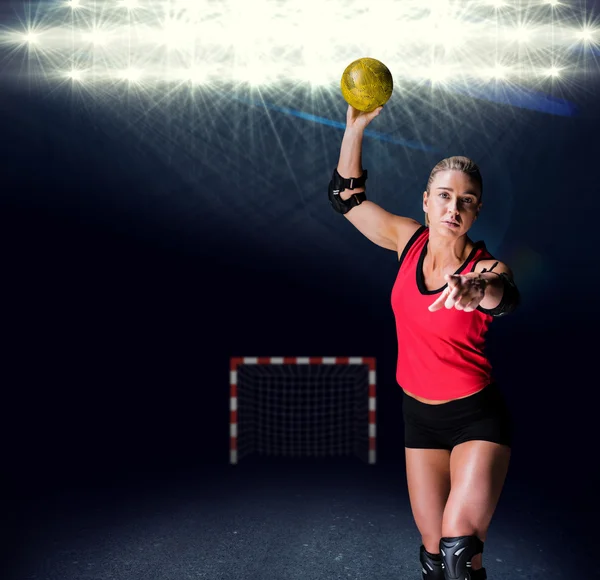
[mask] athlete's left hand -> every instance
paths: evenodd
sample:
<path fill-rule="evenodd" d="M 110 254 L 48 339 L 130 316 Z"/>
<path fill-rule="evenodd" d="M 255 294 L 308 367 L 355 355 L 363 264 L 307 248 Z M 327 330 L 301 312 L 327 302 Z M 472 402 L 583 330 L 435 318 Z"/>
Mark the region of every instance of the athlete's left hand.
<path fill-rule="evenodd" d="M 444 276 L 448 286 L 442 293 L 428 308 L 431 312 L 439 310 L 444 306 L 448 309 L 454 308 L 468 312 L 475 310 L 485 296 L 485 289 L 488 282 L 478 273 L 472 272 L 464 275 L 455 274 Z"/>

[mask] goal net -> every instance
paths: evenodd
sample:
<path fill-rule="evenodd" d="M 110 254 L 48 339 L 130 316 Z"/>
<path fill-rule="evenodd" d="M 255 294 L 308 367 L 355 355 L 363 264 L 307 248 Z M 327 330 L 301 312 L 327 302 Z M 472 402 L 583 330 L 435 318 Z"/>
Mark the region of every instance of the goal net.
<path fill-rule="evenodd" d="M 376 375 L 374 358 L 352 357 L 262 357 L 231 358 L 230 365 L 230 464 L 237 464 L 240 459 L 251 454 L 292 457 L 356 456 L 368 463 L 375 464 Z"/>

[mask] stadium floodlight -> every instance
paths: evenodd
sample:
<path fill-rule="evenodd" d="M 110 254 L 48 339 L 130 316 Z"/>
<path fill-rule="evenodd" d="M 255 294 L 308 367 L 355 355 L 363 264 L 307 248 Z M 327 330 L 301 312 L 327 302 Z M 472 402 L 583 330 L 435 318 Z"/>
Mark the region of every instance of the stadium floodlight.
<path fill-rule="evenodd" d="M 451 87 L 474 83 L 498 61 L 510 63 L 521 72 L 510 82 L 535 86 L 539 80 L 539 70 L 549 67 L 554 60 L 564 62 L 570 69 L 581 68 L 580 55 L 573 45 L 575 35 L 587 44 L 594 43 L 595 25 L 589 18 L 583 30 L 573 24 L 582 17 L 581 10 L 569 3 L 559 10 L 538 10 L 541 0 L 517 2 L 502 0 L 484 0 L 477 2 L 452 2 L 448 0 L 381 0 L 363 10 L 352 10 L 350 0 L 322 3 L 317 15 L 304 0 L 115 0 L 104 2 L 81 0 L 63 1 L 59 3 L 39 2 L 33 19 L 30 15 L 20 18 L 18 29 L 3 28 L 0 32 L 0 46 L 25 51 L 35 41 L 36 60 L 29 64 L 28 73 L 54 78 L 55 68 L 74 62 L 88 70 L 95 84 L 109 82 L 125 63 L 145 70 L 145 91 L 163 91 L 165 81 L 179 82 L 172 69 L 191 69 L 209 64 L 215 71 L 214 79 L 222 86 L 240 83 L 273 88 L 283 81 L 335 88 L 345 67 L 358 56 L 373 55 L 389 67 L 398 83 L 415 80 L 415 72 L 433 72 L 432 80 Z M 342 28 L 361 31 L 359 42 L 344 42 L 328 33 L 328 22 L 338 22 Z M 33 28 L 44 33 L 38 38 L 29 34 Z M 546 2 L 557 7 L 561 2 Z"/>
<path fill-rule="evenodd" d="M 316 457 L 355 456 L 369 464 L 376 463 L 376 359 L 368 357 L 237 357 L 230 360 L 230 464 L 237 464 L 242 458 L 252 454 L 287 457 Z"/>

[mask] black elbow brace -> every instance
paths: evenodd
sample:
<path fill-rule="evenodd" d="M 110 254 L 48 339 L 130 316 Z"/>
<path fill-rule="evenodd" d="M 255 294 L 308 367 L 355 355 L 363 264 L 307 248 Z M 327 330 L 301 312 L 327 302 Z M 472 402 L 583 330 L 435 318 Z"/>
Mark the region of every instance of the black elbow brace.
<path fill-rule="evenodd" d="M 341 214 L 345 214 L 351 209 L 366 200 L 366 194 L 362 192 L 352 195 L 349 199 L 344 200 L 340 197 L 340 193 L 346 189 L 352 190 L 358 187 L 364 187 L 368 174 L 367 170 L 364 170 L 361 176 L 357 178 L 351 178 L 345 179 L 340 176 L 336 168 L 333 173 L 332 179 L 329 183 L 328 194 L 329 199 L 334 210 Z"/>
<path fill-rule="evenodd" d="M 503 273 L 496 273 L 502 280 L 504 288 L 501 301 L 495 308 L 489 310 L 478 307 L 481 311 L 495 317 L 506 315 L 514 311 L 520 303 L 520 293 L 514 282 L 506 273 L 502 272 Z"/>

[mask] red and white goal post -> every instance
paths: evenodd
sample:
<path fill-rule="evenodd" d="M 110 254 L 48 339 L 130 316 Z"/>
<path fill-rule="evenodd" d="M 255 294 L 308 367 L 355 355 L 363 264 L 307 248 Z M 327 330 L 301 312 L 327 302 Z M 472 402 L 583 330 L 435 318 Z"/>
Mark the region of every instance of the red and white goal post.
<path fill-rule="evenodd" d="M 244 457 L 253 453 L 286 457 L 316 457 L 353 455 L 370 464 L 376 463 L 376 360 L 371 357 L 235 357 L 230 359 L 230 464 L 236 464 Z"/>

